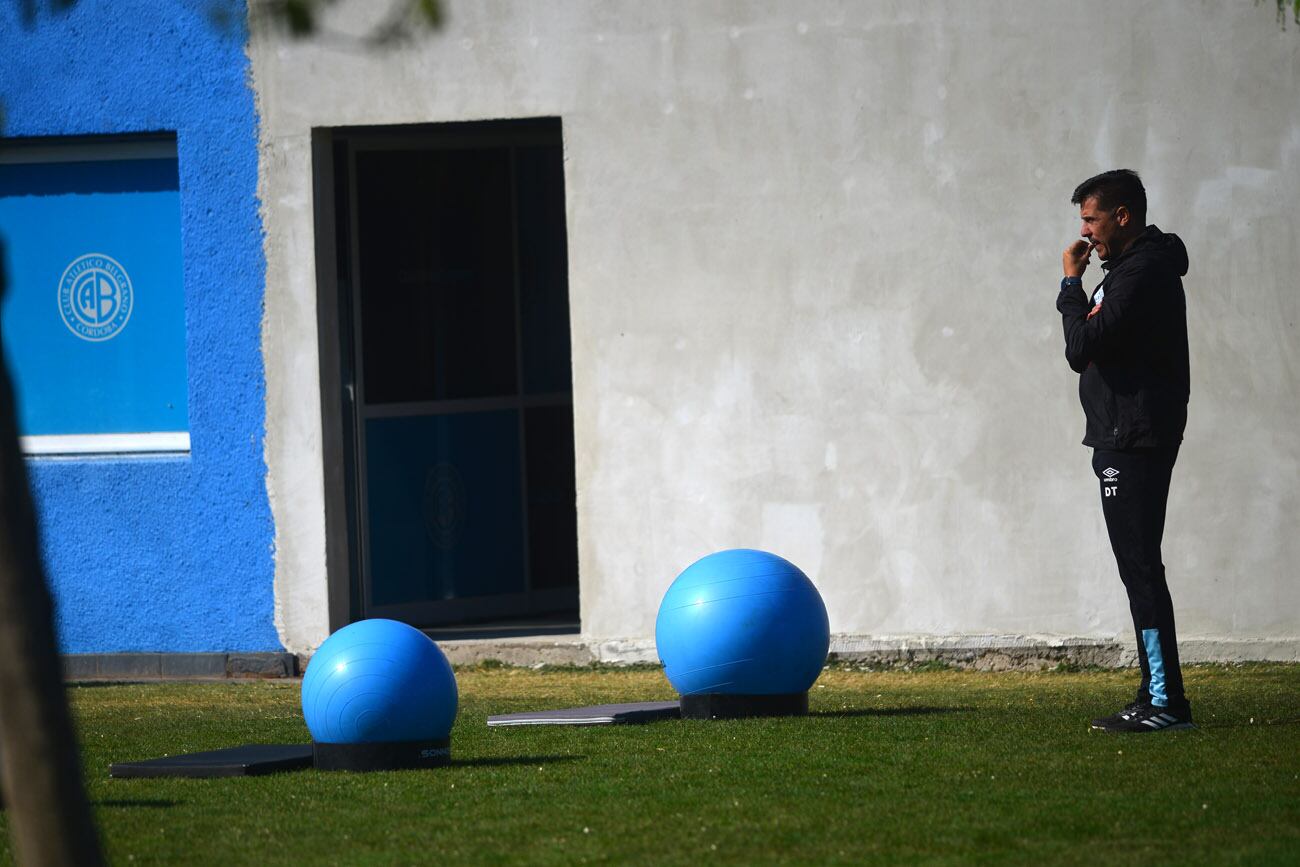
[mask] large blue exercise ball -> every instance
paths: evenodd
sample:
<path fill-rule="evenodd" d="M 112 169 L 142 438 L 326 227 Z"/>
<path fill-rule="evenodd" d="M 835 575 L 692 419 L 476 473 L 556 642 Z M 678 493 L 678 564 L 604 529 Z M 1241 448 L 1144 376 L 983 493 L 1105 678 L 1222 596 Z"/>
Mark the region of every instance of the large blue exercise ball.
<path fill-rule="evenodd" d="M 711 554 L 695 562 L 678 576 L 664 596 L 656 621 L 656 646 L 667 677 L 681 695 L 706 694 L 761 695 L 804 693 L 812 686 L 824 664 L 829 647 L 829 625 L 825 605 L 814 585 L 800 569 L 781 557 L 760 550 L 734 549 Z"/>
<path fill-rule="evenodd" d="M 302 710 L 314 742 L 328 744 L 392 743 L 442 740 L 449 736 L 458 708 L 458 693 L 454 674 L 444 654 L 429 637 L 407 624 L 387 619 L 367 619 L 349 625 L 330 635 L 311 658 L 302 683 Z"/>

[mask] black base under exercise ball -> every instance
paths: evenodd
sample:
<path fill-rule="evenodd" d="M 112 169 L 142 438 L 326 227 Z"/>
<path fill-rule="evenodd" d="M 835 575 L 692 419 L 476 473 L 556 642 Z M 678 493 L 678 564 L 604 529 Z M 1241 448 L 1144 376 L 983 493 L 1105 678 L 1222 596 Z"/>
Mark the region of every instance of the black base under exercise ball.
<path fill-rule="evenodd" d="M 685 719 L 735 719 L 753 717 L 802 716 L 808 713 L 808 692 L 788 694 L 743 695 L 711 693 L 683 695 L 680 700 L 680 716 Z"/>
<path fill-rule="evenodd" d="M 319 770 L 362 771 L 421 769 L 450 765 L 450 738 L 438 740 L 404 742 L 340 744 L 313 742 L 314 767 Z"/>

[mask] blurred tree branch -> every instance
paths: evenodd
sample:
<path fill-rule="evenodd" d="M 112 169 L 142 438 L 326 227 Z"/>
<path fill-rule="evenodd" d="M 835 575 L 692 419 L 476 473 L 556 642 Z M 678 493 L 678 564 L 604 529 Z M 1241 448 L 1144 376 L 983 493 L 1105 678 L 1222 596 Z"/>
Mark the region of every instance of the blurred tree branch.
<path fill-rule="evenodd" d="M 251 25 L 294 38 L 314 37 L 372 47 L 383 47 L 410 40 L 423 32 L 440 29 L 444 22 L 442 0 L 390 0 L 387 11 L 368 32 L 359 36 L 334 32 L 322 25 L 322 18 L 328 8 L 338 5 L 338 0 L 247 0 L 248 17 Z M 22 24 L 27 29 L 33 29 L 42 17 L 65 13 L 77 5 L 80 0 L 14 0 L 18 7 Z M 221 30 L 233 29 L 244 10 L 244 3 L 239 0 L 206 0 L 208 18 Z"/>
<path fill-rule="evenodd" d="M 1300 24 L 1300 0 L 1275 0 L 1277 11 L 1276 16 L 1278 24 L 1281 29 L 1285 30 L 1287 26 L 1287 15 L 1289 7 L 1295 23 Z M 1255 5 L 1259 7 L 1265 0 L 1255 0 Z"/>
<path fill-rule="evenodd" d="M 388 47 L 413 40 L 420 33 L 440 29 L 445 21 L 440 0 L 391 0 L 387 11 L 369 31 L 360 35 L 340 33 L 329 28 L 321 21 L 327 9 L 338 4 L 338 0 L 249 0 L 249 19 L 251 27 L 267 32 L 277 33 L 296 39 L 311 37 L 319 41 L 356 49 L 372 49 Z"/>
<path fill-rule="evenodd" d="M 20 13 L 20 17 L 24 26 L 29 29 L 35 26 L 44 5 L 45 11 L 56 14 L 65 11 L 73 6 L 79 0 L 47 0 L 43 3 L 38 0 L 16 0 Z"/>

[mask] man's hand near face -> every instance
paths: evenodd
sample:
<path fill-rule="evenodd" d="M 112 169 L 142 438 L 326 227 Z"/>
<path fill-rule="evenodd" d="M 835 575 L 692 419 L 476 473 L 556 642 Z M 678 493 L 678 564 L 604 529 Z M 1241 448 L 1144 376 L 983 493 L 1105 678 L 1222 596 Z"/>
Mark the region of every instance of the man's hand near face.
<path fill-rule="evenodd" d="M 1068 246 L 1063 253 L 1063 268 L 1065 277 L 1081 277 L 1089 263 L 1090 257 L 1094 246 L 1085 240 L 1081 239 Z"/>

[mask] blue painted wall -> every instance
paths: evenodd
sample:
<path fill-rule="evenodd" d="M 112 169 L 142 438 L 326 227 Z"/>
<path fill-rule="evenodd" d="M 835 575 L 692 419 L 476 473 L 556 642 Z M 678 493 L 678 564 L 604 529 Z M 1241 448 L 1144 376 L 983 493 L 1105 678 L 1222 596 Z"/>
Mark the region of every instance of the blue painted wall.
<path fill-rule="evenodd" d="M 189 421 L 192 450 L 188 457 L 151 458 L 31 459 L 28 464 L 38 509 L 47 568 L 58 605 L 58 626 L 64 652 L 155 651 L 254 651 L 282 649 L 273 624 L 273 526 L 266 493 L 263 455 L 264 385 L 259 336 L 265 273 L 257 199 L 257 123 L 242 30 L 220 29 L 210 20 L 208 0 L 81 0 L 69 13 L 42 16 L 34 28 L 24 29 L 14 3 L 0 3 L 0 96 L 4 101 L 8 136 L 55 136 L 172 131 L 177 135 L 187 342 Z M 243 20 L 242 4 L 233 6 L 235 23 Z"/>

